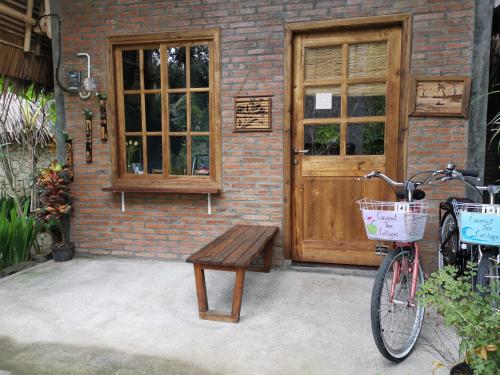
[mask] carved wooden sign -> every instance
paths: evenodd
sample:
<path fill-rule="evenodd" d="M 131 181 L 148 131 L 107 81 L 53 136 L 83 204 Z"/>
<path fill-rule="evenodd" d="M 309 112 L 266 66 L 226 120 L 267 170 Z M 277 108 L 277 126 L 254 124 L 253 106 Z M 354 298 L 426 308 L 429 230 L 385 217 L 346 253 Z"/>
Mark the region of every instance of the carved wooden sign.
<path fill-rule="evenodd" d="M 106 99 L 101 99 L 99 100 L 100 114 L 100 132 L 101 140 L 102 142 L 106 142 L 108 137 L 107 130 L 107 122 L 106 103 Z"/>
<path fill-rule="evenodd" d="M 92 163 L 92 118 L 93 114 L 92 111 L 85 109 L 83 113 L 84 113 L 85 120 L 85 124 L 86 146 L 86 162 L 88 163 Z"/>
<path fill-rule="evenodd" d="M 271 131 L 271 97 L 267 96 L 253 96 L 251 97 L 235 97 L 235 132 L 267 131 Z"/>
<path fill-rule="evenodd" d="M 108 138 L 107 127 L 107 115 L 106 106 L 107 98 L 107 94 L 101 93 L 96 93 L 99 102 L 100 122 L 100 137 L 102 142 L 107 142 Z"/>

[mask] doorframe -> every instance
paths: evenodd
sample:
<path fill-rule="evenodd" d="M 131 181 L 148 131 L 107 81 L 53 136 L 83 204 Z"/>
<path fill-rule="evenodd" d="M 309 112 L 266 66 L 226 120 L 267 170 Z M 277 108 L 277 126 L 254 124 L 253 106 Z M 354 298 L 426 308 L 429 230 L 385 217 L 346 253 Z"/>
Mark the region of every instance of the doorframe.
<path fill-rule="evenodd" d="M 284 220 L 283 224 L 284 242 L 284 259 L 292 259 L 292 225 L 294 221 L 292 215 L 292 154 L 291 150 L 292 138 L 293 90 L 293 62 L 292 58 L 293 44 L 293 38 L 295 34 L 327 31 L 337 31 L 366 28 L 364 27 L 379 28 L 391 26 L 400 26 L 402 31 L 402 42 L 400 78 L 400 87 L 399 142 L 398 149 L 403 152 L 398 152 L 398 179 L 403 179 L 406 173 L 407 165 L 408 115 L 408 100 L 410 81 L 411 42 L 411 28 L 412 16 L 408 13 L 387 15 L 316 21 L 285 23 L 284 28 L 285 35 L 284 66 Z"/>

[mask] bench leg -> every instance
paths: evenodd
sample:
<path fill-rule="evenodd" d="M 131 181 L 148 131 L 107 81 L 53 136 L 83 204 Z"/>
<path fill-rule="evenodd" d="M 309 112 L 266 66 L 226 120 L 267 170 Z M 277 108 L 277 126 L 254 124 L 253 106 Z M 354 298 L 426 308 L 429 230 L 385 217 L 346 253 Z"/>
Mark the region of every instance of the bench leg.
<path fill-rule="evenodd" d="M 196 288 L 197 296 L 199 311 L 201 313 L 208 311 L 208 303 L 206 287 L 204 269 L 199 264 L 194 264 L 194 269 Z"/>
<path fill-rule="evenodd" d="M 209 310 L 208 307 L 208 303 L 205 276 L 205 267 L 198 264 L 194 264 L 194 268 L 196 288 L 200 319 L 220 321 L 235 323 L 239 322 L 244 284 L 245 268 L 241 267 L 235 268 L 234 267 L 224 268 L 222 270 L 235 272 L 236 274 L 233 295 L 232 309 L 230 315 L 221 312 Z M 217 269 L 221 270 L 221 268 L 215 268 L 207 266 L 210 269 Z"/>
<path fill-rule="evenodd" d="M 269 273 L 271 268 L 272 259 L 272 255 L 273 243 L 272 239 L 267 243 L 264 257 L 264 272 Z"/>
<path fill-rule="evenodd" d="M 272 241 L 269 241 L 263 251 L 263 264 L 261 265 L 255 265 L 249 266 L 248 265 L 247 270 L 254 272 L 262 272 L 269 273 L 271 269 L 272 257 L 272 251 L 273 245 Z"/>
<path fill-rule="evenodd" d="M 235 283 L 233 293 L 233 300 L 232 305 L 231 318 L 235 320 L 235 322 L 239 322 L 241 308 L 242 298 L 244 287 L 245 268 L 239 267 L 236 270 Z"/>

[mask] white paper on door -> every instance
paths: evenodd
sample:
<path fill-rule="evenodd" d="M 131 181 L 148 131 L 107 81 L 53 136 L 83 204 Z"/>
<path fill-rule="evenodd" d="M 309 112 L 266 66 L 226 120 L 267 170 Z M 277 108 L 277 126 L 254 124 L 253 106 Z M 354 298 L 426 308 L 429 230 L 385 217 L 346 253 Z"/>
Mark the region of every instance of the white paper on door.
<path fill-rule="evenodd" d="M 316 93 L 315 104 L 315 108 L 316 110 L 325 109 L 332 109 L 332 93 Z"/>

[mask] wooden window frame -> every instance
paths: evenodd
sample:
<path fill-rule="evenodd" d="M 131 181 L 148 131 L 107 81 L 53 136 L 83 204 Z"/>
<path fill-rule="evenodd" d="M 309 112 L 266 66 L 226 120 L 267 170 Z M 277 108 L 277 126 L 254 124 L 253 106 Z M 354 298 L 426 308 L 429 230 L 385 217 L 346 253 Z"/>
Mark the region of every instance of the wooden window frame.
<path fill-rule="evenodd" d="M 112 170 L 112 186 L 102 189 L 108 191 L 137 192 L 194 193 L 219 193 L 221 189 L 221 176 L 222 172 L 221 153 L 221 103 L 220 98 L 221 76 L 220 53 L 220 29 L 205 29 L 174 32 L 166 32 L 129 35 L 117 35 L 108 37 L 108 61 L 107 65 L 109 94 L 109 140 L 111 148 Z M 170 135 L 168 127 L 167 109 L 162 106 L 163 166 L 164 173 L 160 175 L 149 174 L 135 175 L 125 173 L 123 162 L 123 144 L 125 137 L 124 119 L 119 112 L 118 100 L 123 93 L 121 71 L 121 59 L 116 57 L 120 51 L 137 47 L 137 49 L 157 48 L 161 45 L 195 45 L 209 42 L 210 47 L 209 82 L 209 89 L 188 88 L 190 71 L 186 68 L 186 89 L 167 89 L 165 72 L 167 68 L 166 64 L 161 64 L 162 76 L 161 90 L 149 90 L 139 89 L 140 95 L 144 95 L 144 90 L 148 93 L 161 93 L 163 104 L 171 91 L 182 91 L 187 94 L 198 92 L 210 92 L 209 111 L 209 131 L 190 134 L 189 127 L 187 131 L 182 134 L 176 134 L 186 136 L 189 142 L 192 136 L 202 135 L 209 135 L 210 143 L 210 176 L 170 175 L 164 172 L 169 169 L 169 157 L 170 149 L 168 139 Z M 190 58 L 186 52 L 186 63 L 189 68 Z M 142 108 L 142 123 L 145 117 L 144 108 Z M 189 124 L 190 110 L 186 108 L 187 114 Z M 191 155 L 187 155 L 189 169 Z M 142 129 L 142 135 L 149 133 Z M 189 146 L 185 152 L 189 153 Z"/>

